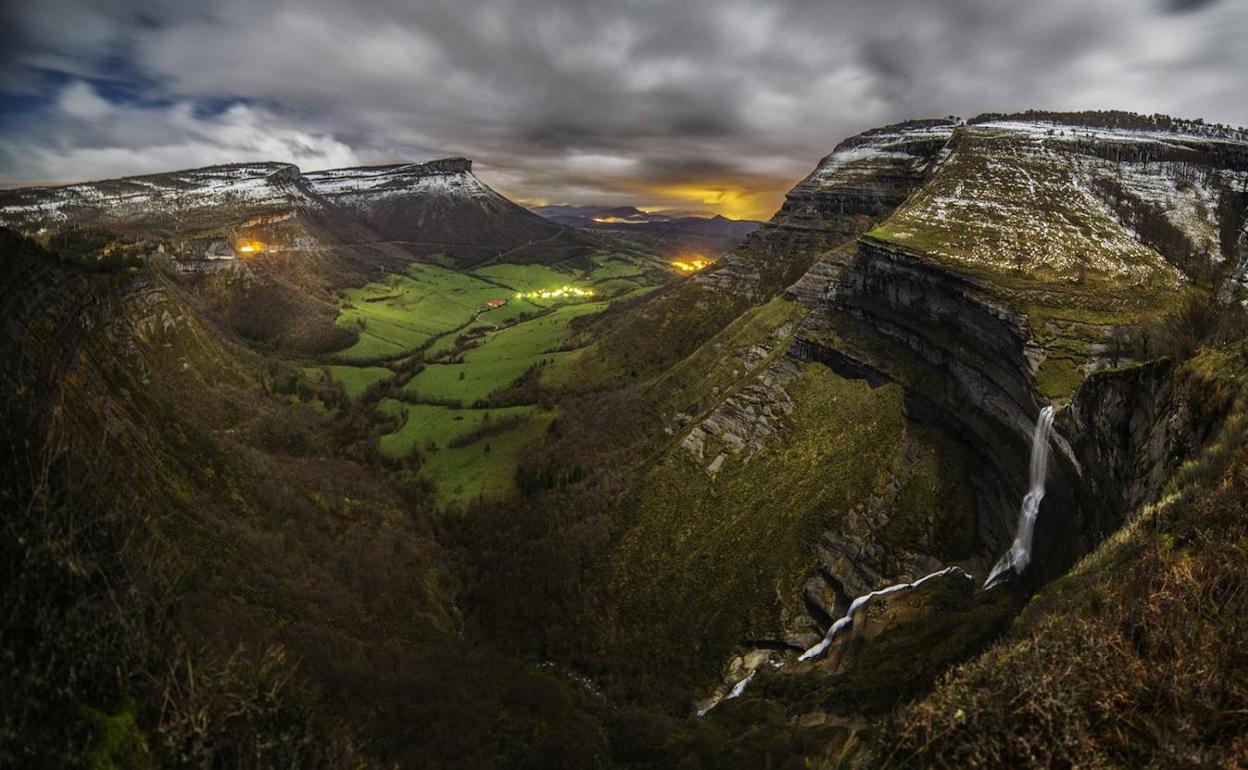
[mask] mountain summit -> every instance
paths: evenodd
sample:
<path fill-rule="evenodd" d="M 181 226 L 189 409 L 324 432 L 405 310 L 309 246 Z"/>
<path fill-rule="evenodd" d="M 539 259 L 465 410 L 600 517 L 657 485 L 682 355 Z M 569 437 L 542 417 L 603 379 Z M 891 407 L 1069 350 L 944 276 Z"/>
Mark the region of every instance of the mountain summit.
<path fill-rule="evenodd" d="M 0 191 L 0 223 L 24 230 L 50 230 L 69 225 L 103 227 L 156 237 L 249 239 L 248 228 L 289 217 L 314 218 L 334 231 L 333 237 L 320 232 L 321 245 L 387 243 L 415 256 L 441 255 L 457 264 L 474 264 L 514 249 L 550 245 L 551 259 L 561 258 L 593 241 L 536 215 L 494 191 L 473 174 L 470 159 L 450 158 L 419 163 L 350 168 L 304 173 L 292 164 L 266 163 L 237 164 L 55 187 L 39 187 Z M 285 240 L 282 248 L 297 249 L 294 239 Z"/>
<path fill-rule="evenodd" d="M 416 255 L 439 253 L 450 255 L 459 264 L 472 264 L 512 249 L 567 235 L 565 229 L 536 215 L 495 192 L 472 173 L 472 161 L 462 158 L 451 158 L 420 163 L 350 168 L 313 172 L 304 175 L 311 187 L 331 202 L 351 212 L 385 240 L 400 243 Z"/>

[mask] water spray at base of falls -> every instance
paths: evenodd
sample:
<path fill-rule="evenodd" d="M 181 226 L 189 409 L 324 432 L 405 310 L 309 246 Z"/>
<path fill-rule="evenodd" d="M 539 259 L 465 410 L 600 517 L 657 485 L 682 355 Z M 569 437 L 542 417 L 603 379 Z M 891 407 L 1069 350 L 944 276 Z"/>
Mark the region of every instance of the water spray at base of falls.
<path fill-rule="evenodd" d="M 1016 536 L 1010 548 L 995 565 L 984 584 L 985 591 L 1010 574 L 1020 574 L 1030 562 L 1035 521 L 1045 494 L 1045 483 L 1050 447 L 1050 440 L 1055 413 L 1054 406 L 1046 406 L 1041 411 L 1033 432 L 1030 465 L 1030 486 L 1021 506 Z"/>

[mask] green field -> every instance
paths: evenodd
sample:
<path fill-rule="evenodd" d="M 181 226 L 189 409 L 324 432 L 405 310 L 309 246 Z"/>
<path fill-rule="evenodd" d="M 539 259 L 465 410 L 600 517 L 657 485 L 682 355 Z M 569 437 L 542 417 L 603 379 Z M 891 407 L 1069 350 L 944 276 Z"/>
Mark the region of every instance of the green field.
<path fill-rule="evenodd" d="M 569 323 L 576 317 L 601 312 L 608 304 L 600 301 L 563 306 L 541 317 L 508 327 L 487 335 L 483 343 L 465 353 L 463 363 L 447 364 L 429 364 L 404 387 L 405 391 L 419 398 L 434 399 L 455 399 L 467 404 L 486 398 L 492 393 L 511 384 L 532 366 L 555 362 L 569 354 L 565 352 L 550 352 L 567 340 Z"/>
<path fill-rule="evenodd" d="M 441 505 L 453 502 L 468 502 L 478 498 L 499 499 L 515 492 L 515 472 L 522 453 L 540 442 L 554 416 L 553 412 L 535 414 L 524 422 L 503 433 L 489 436 L 467 446 L 436 451 L 427 455 L 422 471 L 437 484 L 437 501 Z"/>
<path fill-rule="evenodd" d="M 348 396 L 352 398 L 358 398 L 370 385 L 393 376 L 393 372 L 385 367 L 368 366 L 327 365 L 325 366 L 307 367 L 303 370 L 310 378 L 323 380 L 328 379 L 342 384 Z"/>
<path fill-rule="evenodd" d="M 535 407 L 525 406 L 490 409 L 460 409 L 428 404 L 409 404 L 393 399 L 385 399 L 378 404 L 377 408 L 380 413 L 397 416 L 403 421 L 399 430 L 382 436 L 378 447 L 384 456 L 395 458 L 405 457 L 417 448 L 426 453 L 443 449 L 455 440 L 491 422 L 519 416 L 529 416 L 535 412 Z"/>
<path fill-rule="evenodd" d="M 420 452 L 423 460 L 420 473 L 435 483 L 438 503 L 467 502 L 482 497 L 492 498 L 504 496 L 514 490 L 514 472 L 521 452 L 539 439 L 553 417 L 553 413 L 540 413 L 535 405 L 489 409 L 459 409 L 427 404 L 408 404 L 391 398 L 378 403 L 378 411 L 386 415 L 399 416 L 403 423 L 397 431 L 381 436 L 379 448 L 383 455 L 393 458 L 407 457 L 415 450 Z M 485 430 L 492 424 L 509 426 L 501 432 L 483 436 L 465 446 L 451 446 L 454 442 L 476 431 Z"/>
<path fill-rule="evenodd" d="M 517 300 L 515 294 L 572 285 L 608 298 L 662 281 L 662 272 L 651 262 L 600 255 L 588 261 L 588 266 L 555 266 L 503 263 L 486 266 L 471 272 L 461 272 L 429 264 L 413 264 L 405 274 L 395 274 L 360 288 L 347 290 L 336 323 L 359 334 L 358 342 L 335 355 L 345 361 L 367 361 L 396 358 L 428 346 L 437 353 L 449 351 L 460 332 L 478 317 L 484 326 L 502 327 L 515 321 L 520 315 L 538 313 L 579 299 L 545 301 Z M 488 309 L 486 303 L 495 298 L 508 301 L 500 308 Z"/>
<path fill-rule="evenodd" d="M 580 277 L 579 273 L 557 269 L 543 265 L 528 265 L 501 263 L 477 269 L 471 274 L 512 289 L 513 294 L 517 292 L 525 292 L 560 286 Z"/>
<path fill-rule="evenodd" d="M 334 355 L 339 364 L 304 369 L 310 377 L 328 377 L 342 383 L 350 397 L 357 398 L 373 383 L 394 376 L 390 368 L 350 364 L 423 356 L 424 366 L 404 387 L 404 392 L 418 400 L 453 401 L 467 407 L 516 382 L 532 367 L 553 365 L 578 355 L 576 351 L 556 351 L 570 340 L 572 320 L 606 310 L 610 300 L 652 291 L 666 278 L 661 266 L 650 260 L 601 254 L 557 266 L 499 263 L 464 272 L 427 264 L 413 264 L 405 274 L 393 275 L 345 293 L 337 323 L 360 333 L 358 342 Z M 507 495 L 514 491 L 515 468 L 524 449 L 539 441 L 554 415 L 531 406 L 483 409 L 384 399 L 375 407 L 380 414 L 399 418 L 399 428 L 379 438 L 378 450 L 389 459 L 401 459 L 420 452 L 420 475 L 435 483 L 439 505 Z M 517 299 L 516 294 L 556 289 L 565 286 L 593 291 L 593 298 Z M 488 428 L 490 422 L 503 428 L 462 447 L 450 445 L 465 436 Z M 471 340 L 467 349 L 457 352 L 456 343 L 462 336 Z M 507 303 L 491 309 L 487 303 L 496 298 Z M 442 362 L 452 354 L 463 361 Z"/>
<path fill-rule="evenodd" d="M 337 355 L 345 359 L 362 360 L 397 357 L 417 349 L 434 338 L 465 325 L 492 299 L 510 297 L 507 289 L 468 274 L 426 264 L 416 264 L 404 275 L 393 275 L 359 289 L 349 289 L 336 324 L 359 331 L 359 341 Z"/>

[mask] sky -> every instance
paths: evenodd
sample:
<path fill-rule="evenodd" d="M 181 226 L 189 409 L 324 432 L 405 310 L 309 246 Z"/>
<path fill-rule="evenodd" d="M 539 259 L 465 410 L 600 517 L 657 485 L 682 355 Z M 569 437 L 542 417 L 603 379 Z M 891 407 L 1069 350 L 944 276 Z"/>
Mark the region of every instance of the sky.
<path fill-rule="evenodd" d="M 1038 109 L 1125 109 L 1248 126 L 1248 0 L 438 0 L 347 2 L 272 0 L 0 0 L 0 187 L 63 183 L 231 162 L 285 160 L 306 170 L 453 156 L 471 157 L 478 177 L 525 204 L 604 204 L 704 210 L 734 217 L 768 218 L 789 190 L 847 135 L 902 119 Z"/>

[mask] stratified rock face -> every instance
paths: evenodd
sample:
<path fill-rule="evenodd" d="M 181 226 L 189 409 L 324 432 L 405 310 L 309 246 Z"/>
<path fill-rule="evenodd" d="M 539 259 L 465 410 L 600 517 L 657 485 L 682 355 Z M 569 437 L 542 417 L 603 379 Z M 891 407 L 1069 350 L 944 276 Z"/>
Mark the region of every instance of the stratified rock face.
<path fill-rule="evenodd" d="M 789 192 L 780 210 L 773 219 L 761 227 L 752 240 L 755 246 L 772 253 L 799 251 L 818 252 L 832 248 L 864 232 L 903 203 L 927 178 L 953 134 L 955 124 L 950 121 L 916 121 L 873 130 L 846 140 L 820 162 L 816 169 Z"/>
<path fill-rule="evenodd" d="M 908 415 L 961 437 L 982 456 L 976 480 L 981 543 L 1001 543 L 1026 488 L 1027 448 L 1035 416 L 1044 402 L 1069 398 L 1089 373 L 1121 363 L 1108 339 L 1117 327 L 1130 327 L 1181 303 L 1191 276 L 1233 272 L 1244 213 L 1243 187 L 1248 166 L 1248 137 L 1232 132 L 1090 128 L 1056 120 L 984 119 L 956 127 L 933 171 L 893 213 L 851 247 L 823 256 L 788 292 L 812 308 L 796 334 L 794 355 L 830 364 L 846 375 L 899 382 L 906 390 Z M 1169 406 L 1165 378 L 1139 388 L 1151 401 L 1126 409 L 1121 389 L 1105 384 L 1131 375 L 1115 373 L 1093 390 L 1081 389 L 1079 411 L 1059 424 L 1049 488 L 1040 517 L 1037 574 L 1053 575 L 1117 523 L 1122 511 L 1155 495 L 1182 434 L 1160 428 L 1154 415 Z"/>
<path fill-rule="evenodd" d="M 492 190 L 478 180 L 471 172 L 471 161 L 461 158 L 451 158 L 416 164 L 402 164 L 338 169 L 307 173 L 305 177 L 317 193 L 338 204 L 360 209 L 388 196 L 402 196 L 422 194 L 443 195 L 450 197 L 477 198 L 499 197 Z"/>
<path fill-rule="evenodd" d="M 1248 306 L 1248 220 L 1246 220 L 1243 228 L 1236 242 L 1236 253 L 1234 266 L 1230 271 L 1222 288 L 1220 299 L 1224 301 L 1238 301 Z"/>
<path fill-rule="evenodd" d="M 800 274 L 815 255 L 842 244 L 871 228 L 907 199 L 934 169 L 956 126 L 955 120 L 930 120 L 909 122 L 872 130 L 844 141 L 789 193 L 777 215 L 750 235 L 739 250 L 721 262 L 721 266 L 698 279 L 720 290 L 740 294 L 753 294 L 772 275 L 786 285 Z M 800 272 L 790 272 L 795 265 Z"/>
<path fill-rule="evenodd" d="M 570 231 L 519 206 L 488 187 L 471 172 L 471 162 L 460 157 L 423 163 L 341 169 L 305 174 L 315 192 L 352 213 L 384 239 L 400 243 L 415 254 L 443 253 L 461 262 L 472 263 L 527 244 L 566 236 Z"/>

